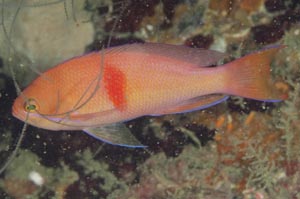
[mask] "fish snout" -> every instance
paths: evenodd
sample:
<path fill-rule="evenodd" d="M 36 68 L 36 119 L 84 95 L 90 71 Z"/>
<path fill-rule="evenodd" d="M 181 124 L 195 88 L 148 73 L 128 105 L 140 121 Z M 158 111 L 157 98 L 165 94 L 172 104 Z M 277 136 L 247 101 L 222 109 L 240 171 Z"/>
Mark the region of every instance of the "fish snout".
<path fill-rule="evenodd" d="M 17 99 L 13 105 L 12 110 L 12 115 L 17 118 L 23 121 L 25 120 L 26 114 L 24 110 L 23 111 L 21 107 L 20 109 L 20 102 L 18 102 Z"/>

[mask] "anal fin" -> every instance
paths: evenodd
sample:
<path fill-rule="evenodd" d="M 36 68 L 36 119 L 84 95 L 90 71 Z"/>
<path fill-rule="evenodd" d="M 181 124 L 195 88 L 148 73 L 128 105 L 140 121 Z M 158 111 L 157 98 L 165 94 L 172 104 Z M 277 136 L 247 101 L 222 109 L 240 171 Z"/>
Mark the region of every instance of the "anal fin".
<path fill-rule="evenodd" d="M 229 96 L 221 94 L 210 94 L 212 95 L 207 95 L 194 98 L 190 99 L 179 104 L 175 106 L 170 107 L 164 110 L 160 110 L 159 112 L 151 114 L 151 115 L 156 116 L 160 115 L 169 114 L 183 113 L 195 111 L 203 109 L 208 108 L 224 101 L 228 99 Z"/>

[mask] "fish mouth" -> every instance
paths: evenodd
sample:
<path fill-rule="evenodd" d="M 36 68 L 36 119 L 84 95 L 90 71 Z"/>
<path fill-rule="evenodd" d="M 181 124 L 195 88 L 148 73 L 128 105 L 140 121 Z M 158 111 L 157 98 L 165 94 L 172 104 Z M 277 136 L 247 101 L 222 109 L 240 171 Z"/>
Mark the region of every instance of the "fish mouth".
<path fill-rule="evenodd" d="M 25 120 L 25 114 L 22 110 L 18 109 L 16 104 L 14 104 L 12 108 L 12 115 L 16 118 L 23 121 Z"/>

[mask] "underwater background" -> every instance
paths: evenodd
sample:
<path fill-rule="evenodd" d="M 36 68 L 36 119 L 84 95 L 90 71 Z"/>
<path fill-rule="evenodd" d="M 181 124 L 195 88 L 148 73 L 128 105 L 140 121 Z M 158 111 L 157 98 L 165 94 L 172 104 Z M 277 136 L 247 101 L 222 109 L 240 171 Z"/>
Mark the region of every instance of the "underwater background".
<path fill-rule="evenodd" d="M 272 198 L 300 198 L 300 23 L 300 0 L 126 0 L 0 0 L 0 167 L 5 165 L 13 151 L 21 134 L 24 123 L 13 117 L 11 113 L 12 104 L 18 92 L 15 81 L 23 89 L 42 72 L 69 58 L 111 46 L 140 42 L 156 42 L 183 45 L 226 52 L 232 60 L 269 45 L 282 44 L 287 45 L 273 58 L 272 71 L 275 87 L 286 95 L 287 99 L 279 103 L 266 103 L 232 96 L 227 102 L 201 111 L 156 117 L 143 117 L 125 123 L 142 144 L 149 146 L 145 149 L 135 149 L 109 145 L 95 139 L 80 131 L 49 131 L 28 126 L 23 140 L 16 156 L 0 176 L 0 198 L 7 199 L 45 198 L 66 199 L 104 198 L 157 199 L 173 198 L 196 199 L 224 198 L 228 199 L 251 198 L 259 199 Z"/>

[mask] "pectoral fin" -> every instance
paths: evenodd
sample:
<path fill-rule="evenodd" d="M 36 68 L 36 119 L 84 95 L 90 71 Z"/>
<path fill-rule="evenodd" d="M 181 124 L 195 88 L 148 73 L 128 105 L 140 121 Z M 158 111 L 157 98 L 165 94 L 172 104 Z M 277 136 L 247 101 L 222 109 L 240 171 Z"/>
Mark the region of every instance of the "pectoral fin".
<path fill-rule="evenodd" d="M 129 129 L 123 124 L 122 123 L 118 123 L 116 124 L 108 125 L 104 126 L 91 128 L 83 129 L 83 131 L 97 139 L 99 139 L 103 141 L 104 142 L 114 145 L 125 146 L 125 147 L 138 148 L 147 147 L 143 145 L 131 134 L 131 133 Z"/>

